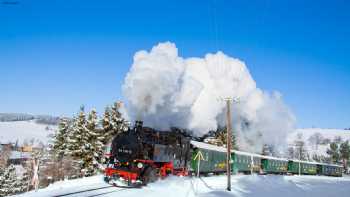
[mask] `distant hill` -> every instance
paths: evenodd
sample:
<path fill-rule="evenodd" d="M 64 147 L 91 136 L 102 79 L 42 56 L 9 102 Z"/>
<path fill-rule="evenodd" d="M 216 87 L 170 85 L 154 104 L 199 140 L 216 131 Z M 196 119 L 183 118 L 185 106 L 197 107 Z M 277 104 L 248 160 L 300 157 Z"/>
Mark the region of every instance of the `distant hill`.
<path fill-rule="evenodd" d="M 24 113 L 0 113 L 0 143 L 7 143 L 9 142 L 14 143 L 18 140 L 19 144 L 26 143 L 33 144 L 37 144 L 41 142 L 46 144 L 50 138 L 49 136 L 54 134 L 55 131 L 59 122 L 59 117 L 52 116 L 48 115 L 35 115 Z"/>
<path fill-rule="evenodd" d="M 0 122 L 6 122 L 23 121 L 27 121 L 32 120 L 39 124 L 56 125 L 57 125 L 59 121 L 59 117 L 52 116 L 48 115 L 34 115 L 23 113 L 0 113 Z"/>

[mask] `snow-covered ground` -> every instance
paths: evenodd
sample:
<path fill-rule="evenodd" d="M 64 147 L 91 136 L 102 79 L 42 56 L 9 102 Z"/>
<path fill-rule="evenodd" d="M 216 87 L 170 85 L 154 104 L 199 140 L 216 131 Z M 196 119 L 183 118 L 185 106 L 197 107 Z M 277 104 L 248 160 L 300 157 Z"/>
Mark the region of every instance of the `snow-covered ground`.
<path fill-rule="evenodd" d="M 2 143 L 6 143 L 10 142 L 14 143 L 17 139 L 21 143 L 25 140 L 29 140 L 33 138 L 41 141 L 45 143 L 49 140 L 48 135 L 54 133 L 54 130 L 58 129 L 57 128 L 57 126 L 56 126 L 41 124 L 36 123 L 33 119 L 28 121 L 20 121 L 4 122 L 0 122 L 0 142 Z"/>
<path fill-rule="evenodd" d="M 205 197 L 278 197 L 282 196 L 285 197 L 350 197 L 350 178 L 342 177 L 341 178 L 317 176 L 303 176 L 257 175 L 236 175 L 232 177 L 232 192 L 226 191 L 226 176 L 220 176 L 202 177 L 202 179 L 185 177 L 169 177 L 163 180 L 158 181 L 140 189 L 132 189 L 114 188 L 114 187 L 74 194 L 68 196 L 103 196 L 110 197 L 114 196 L 123 197 L 131 197 L 135 196 L 152 197 L 162 196 L 171 197 L 192 197 L 196 196 Z M 95 188 L 109 186 L 103 182 L 103 176 L 96 176 L 92 177 L 55 183 L 44 189 L 40 189 L 37 193 L 33 191 L 19 195 L 19 197 L 40 197 L 64 195 L 70 193 Z"/>

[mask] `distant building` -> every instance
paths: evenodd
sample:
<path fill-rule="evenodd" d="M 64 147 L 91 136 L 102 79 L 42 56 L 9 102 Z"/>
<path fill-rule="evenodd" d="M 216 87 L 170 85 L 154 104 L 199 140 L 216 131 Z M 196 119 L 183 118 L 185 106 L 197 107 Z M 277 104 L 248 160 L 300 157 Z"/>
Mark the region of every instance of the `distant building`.
<path fill-rule="evenodd" d="M 14 146 L 12 143 L 5 143 L 7 144 L 3 143 L 2 143 L 0 147 L 1 147 L 1 150 L 7 149 L 8 150 L 13 150 Z"/>
<path fill-rule="evenodd" d="M 21 149 L 22 152 L 33 152 L 33 147 L 28 145 L 24 145 L 26 146 L 22 146 Z"/>
<path fill-rule="evenodd" d="M 31 159 L 31 153 L 27 152 L 13 151 L 11 151 L 11 154 L 8 160 L 8 164 L 12 164 L 17 165 L 27 161 Z"/>

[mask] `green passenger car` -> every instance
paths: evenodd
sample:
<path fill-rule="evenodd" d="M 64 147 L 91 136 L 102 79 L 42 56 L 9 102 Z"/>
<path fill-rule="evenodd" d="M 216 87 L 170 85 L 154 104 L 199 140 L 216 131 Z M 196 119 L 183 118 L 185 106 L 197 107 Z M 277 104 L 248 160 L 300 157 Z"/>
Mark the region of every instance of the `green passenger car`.
<path fill-rule="evenodd" d="M 261 162 L 262 164 L 262 169 L 264 173 L 284 174 L 286 174 L 288 170 L 288 160 L 284 159 L 274 158 L 275 157 L 262 156 Z"/>
<path fill-rule="evenodd" d="M 299 174 L 299 161 L 300 163 L 300 173 L 306 175 L 314 175 L 319 174 L 320 168 L 319 168 L 317 163 L 313 162 L 302 161 L 294 160 L 289 160 L 288 163 L 288 172 L 292 174 Z"/>
<path fill-rule="evenodd" d="M 321 167 L 321 173 L 322 175 L 333 176 L 340 177 L 342 176 L 343 168 L 342 166 L 329 164 L 322 164 Z"/>
<path fill-rule="evenodd" d="M 239 172 L 247 173 L 251 173 L 255 172 L 257 173 L 261 171 L 261 160 L 260 155 L 243 152 L 234 150 L 231 154 L 232 164 L 232 170 L 235 174 Z"/>
<path fill-rule="evenodd" d="M 233 162 L 232 161 L 232 165 L 231 163 L 233 173 L 244 172 L 248 173 L 249 172 L 251 171 L 252 163 L 251 156 L 246 155 L 238 154 L 234 152 L 231 154 L 231 158 Z"/>
<path fill-rule="evenodd" d="M 198 163 L 199 165 L 199 172 L 204 174 L 209 173 L 217 173 L 226 172 L 226 152 L 225 148 L 219 147 L 212 145 L 194 141 L 192 142 L 191 142 L 193 149 L 191 160 L 191 171 L 196 173 L 198 170 Z"/>

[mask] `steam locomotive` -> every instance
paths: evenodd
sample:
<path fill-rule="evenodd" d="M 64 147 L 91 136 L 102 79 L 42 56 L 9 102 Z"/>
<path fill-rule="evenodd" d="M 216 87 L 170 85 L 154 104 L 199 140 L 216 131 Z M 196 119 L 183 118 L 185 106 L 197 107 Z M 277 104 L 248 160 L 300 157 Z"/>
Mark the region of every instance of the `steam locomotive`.
<path fill-rule="evenodd" d="M 221 147 L 193 140 L 189 135 L 182 131 L 174 128 L 169 131 L 160 131 L 147 127 L 143 127 L 143 121 L 136 121 L 134 128 L 119 134 L 113 139 L 110 147 L 109 160 L 105 172 L 105 181 L 117 185 L 121 183 L 132 187 L 144 185 L 148 183 L 156 181 L 159 177 L 165 177 L 170 174 L 183 176 L 192 175 L 193 173 L 208 174 L 218 174 L 226 172 L 226 148 Z M 232 173 L 240 173 L 249 174 L 253 173 L 264 174 L 299 174 L 314 175 L 337 176 L 342 176 L 343 167 L 339 165 L 287 159 L 267 156 L 239 151 L 232 150 L 230 166 L 231 164 Z"/>
<path fill-rule="evenodd" d="M 189 136 L 177 129 L 173 129 L 170 131 L 158 131 L 148 127 L 143 127 L 143 121 L 136 121 L 134 128 L 130 129 L 126 132 L 118 134 L 112 141 L 108 164 L 105 170 L 105 180 L 109 182 L 117 180 L 127 181 L 128 185 L 141 184 L 146 184 L 155 181 L 159 176 L 164 177 L 170 174 L 181 175 L 185 176 L 189 173 L 187 171 L 191 155 L 190 142 Z"/>

